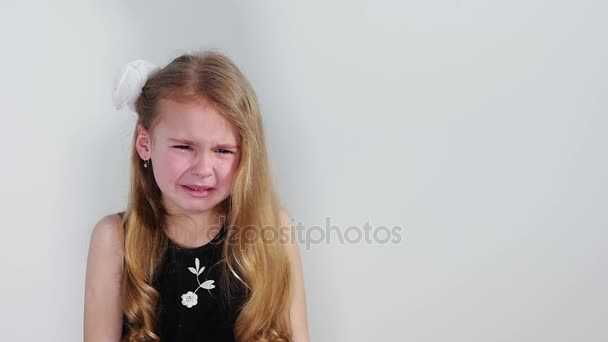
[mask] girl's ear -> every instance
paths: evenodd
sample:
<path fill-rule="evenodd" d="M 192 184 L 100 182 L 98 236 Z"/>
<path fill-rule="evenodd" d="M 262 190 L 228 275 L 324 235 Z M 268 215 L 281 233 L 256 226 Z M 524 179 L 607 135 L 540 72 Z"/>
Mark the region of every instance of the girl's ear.
<path fill-rule="evenodd" d="M 150 134 L 147 129 L 142 126 L 139 122 L 137 125 L 137 137 L 135 142 L 135 146 L 139 155 L 142 160 L 149 160 L 151 157 L 151 139 Z"/>

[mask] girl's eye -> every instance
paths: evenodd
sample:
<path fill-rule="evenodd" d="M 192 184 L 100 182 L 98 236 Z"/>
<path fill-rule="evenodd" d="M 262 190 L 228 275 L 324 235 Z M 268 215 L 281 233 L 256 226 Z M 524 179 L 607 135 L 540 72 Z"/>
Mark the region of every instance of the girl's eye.
<path fill-rule="evenodd" d="M 191 147 L 187 145 L 178 145 L 173 147 L 176 148 L 180 150 L 191 150 Z M 234 152 L 229 150 L 223 149 L 218 149 L 217 151 L 222 154 L 234 154 Z"/>

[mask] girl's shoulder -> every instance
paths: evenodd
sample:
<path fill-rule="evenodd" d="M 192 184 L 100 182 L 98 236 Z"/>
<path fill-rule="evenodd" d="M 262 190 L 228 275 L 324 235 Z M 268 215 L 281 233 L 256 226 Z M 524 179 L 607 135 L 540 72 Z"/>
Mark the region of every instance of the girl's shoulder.
<path fill-rule="evenodd" d="M 121 284 L 123 264 L 121 221 L 120 216 L 116 214 L 111 214 L 103 217 L 96 223 L 91 233 L 87 261 L 85 287 L 85 326 L 103 326 L 105 333 L 114 335 L 120 333 L 120 326 L 114 323 L 119 320 L 122 314 L 120 305 L 121 291 Z"/>
<path fill-rule="evenodd" d="M 92 232 L 92 237 L 103 238 L 106 240 L 113 240 L 109 242 L 117 243 L 122 236 L 123 218 L 124 211 L 119 213 L 109 214 L 101 218 L 95 225 Z"/>
<path fill-rule="evenodd" d="M 89 258 L 104 260 L 113 260 L 118 269 L 114 269 L 122 274 L 123 241 L 124 235 L 122 213 L 113 213 L 102 217 L 95 225 L 91 233 L 90 240 L 90 254 Z"/>

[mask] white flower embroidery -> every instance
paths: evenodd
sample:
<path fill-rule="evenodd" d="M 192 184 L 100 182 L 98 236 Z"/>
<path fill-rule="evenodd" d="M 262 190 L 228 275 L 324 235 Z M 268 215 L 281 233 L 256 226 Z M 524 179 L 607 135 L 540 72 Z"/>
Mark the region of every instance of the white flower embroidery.
<path fill-rule="evenodd" d="M 209 290 L 215 288 L 214 280 L 208 280 L 202 283 L 201 283 L 199 279 L 199 275 L 204 271 L 205 267 L 200 268 L 200 263 L 198 258 L 195 258 L 195 267 L 187 267 L 191 272 L 196 275 L 199 286 L 193 292 L 189 291 L 181 296 L 182 300 L 182 304 L 187 307 L 190 308 L 196 305 L 198 301 L 198 297 L 196 291 L 200 288 L 208 289 Z"/>
<path fill-rule="evenodd" d="M 197 304 L 198 295 L 191 291 L 186 292 L 188 293 L 182 295 L 182 304 L 190 308 L 195 305 Z"/>

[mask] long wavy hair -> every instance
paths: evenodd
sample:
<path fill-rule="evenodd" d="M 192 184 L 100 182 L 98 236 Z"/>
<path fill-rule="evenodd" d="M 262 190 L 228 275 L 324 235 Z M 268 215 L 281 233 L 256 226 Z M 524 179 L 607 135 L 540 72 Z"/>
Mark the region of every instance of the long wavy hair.
<path fill-rule="evenodd" d="M 270 228 L 277 237 L 281 235 L 280 203 L 274 184 L 265 141 L 259 106 L 255 93 L 246 77 L 228 57 L 216 51 L 188 52 L 174 59 L 163 68 L 150 75 L 135 105 L 138 117 L 137 123 L 141 123 L 153 136 L 153 128 L 158 121 L 157 102 L 162 98 L 180 100 L 191 98 L 207 100 L 236 127 L 241 139 L 241 155 L 231 194 L 215 208 L 225 215 L 227 227 L 225 242 L 222 247 L 223 269 L 221 282 L 228 290 L 239 286 L 244 290 L 244 299 L 234 325 L 234 336 L 239 341 L 291 341 L 289 321 L 289 303 L 291 295 L 291 271 L 284 245 L 277 240 L 253 239 L 245 237 L 247 230 L 256 229 L 259 237 L 263 228 L 265 235 Z M 135 147 L 137 133 L 135 129 L 132 150 L 129 200 L 122 223 L 124 228 L 124 270 L 122 284 L 123 311 L 130 330 L 121 341 L 158 341 L 156 308 L 159 302 L 159 292 L 154 287 L 153 280 L 168 246 L 168 237 L 163 233 L 169 214 L 161 203 L 161 192 L 155 181 L 151 167 L 144 168 Z"/>

